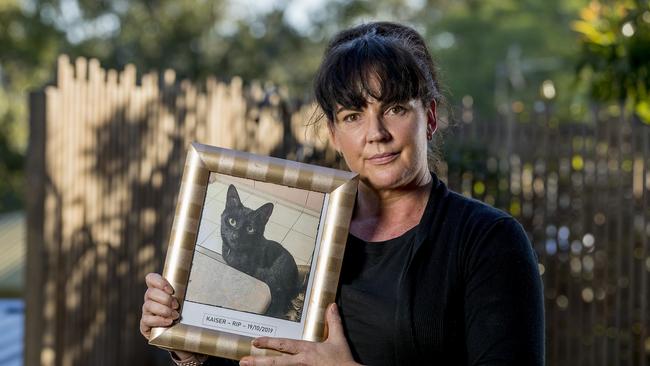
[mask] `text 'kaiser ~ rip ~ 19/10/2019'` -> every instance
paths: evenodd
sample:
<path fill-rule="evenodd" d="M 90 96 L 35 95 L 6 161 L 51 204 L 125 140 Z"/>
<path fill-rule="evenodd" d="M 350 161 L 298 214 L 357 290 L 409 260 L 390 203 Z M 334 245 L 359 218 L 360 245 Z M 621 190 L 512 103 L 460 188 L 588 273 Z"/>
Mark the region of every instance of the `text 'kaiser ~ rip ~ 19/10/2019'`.
<path fill-rule="evenodd" d="M 276 327 L 267 325 L 259 324 L 248 321 L 227 318 L 222 316 L 217 316 L 205 313 L 203 319 L 203 324 L 207 326 L 227 330 L 235 330 L 257 336 L 273 336 L 276 332 Z"/>

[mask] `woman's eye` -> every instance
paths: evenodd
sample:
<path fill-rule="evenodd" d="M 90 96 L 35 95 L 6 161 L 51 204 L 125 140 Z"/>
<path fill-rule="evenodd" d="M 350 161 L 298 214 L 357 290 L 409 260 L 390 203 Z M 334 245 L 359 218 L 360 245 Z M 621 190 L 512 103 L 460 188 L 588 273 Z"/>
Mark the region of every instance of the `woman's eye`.
<path fill-rule="evenodd" d="M 228 222 L 231 226 L 235 226 L 237 223 L 237 222 L 234 218 L 230 218 L 229 217 Z"/>
<path fill-rule="evenodd" d="M 354 122 L 358 120 L 359 119 L 359 115 L 356 113 L 351 113 L 353 114 L 349 114 L 345 116 L 344 116 L 342 120 L 345 122 Z"/>
<path fill-rule="evenodd" d="M 396 106 L 391 107 L 388 111 L 393 114 L 401 114 L 405 112 L 407 110 L 403 107 L 398 105 Z"/>
<path fill-rule="evenodd" d="M 246 228 L 246 229 L 248 233 L 252 233 L 254 232 L 254 228 L 252 226 L 248 225 Z"/>

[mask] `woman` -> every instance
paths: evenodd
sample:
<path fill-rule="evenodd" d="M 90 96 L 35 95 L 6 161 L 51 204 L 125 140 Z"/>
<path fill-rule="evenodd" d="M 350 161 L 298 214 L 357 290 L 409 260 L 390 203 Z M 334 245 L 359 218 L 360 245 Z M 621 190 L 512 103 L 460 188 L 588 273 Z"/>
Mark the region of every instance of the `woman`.
<path fill-rule="evenodd" d="M 442 102 L 434 64 L 421 36 L 411 28 L 399 24 L 381 22 L 362 25 L 338 33 L 328 47 L 315 81 L 315 96 L 326 117 L 332 143 L 352 171 L 359 173 L 360 183 L 341 275 L 337 303 L 329 307 L 326 316 L 330 337 L 322 343 L 260 337 L 253 342 L 256 347 L 279 350 L 289 355 L 278 357 L 244 357 L 240 365 L 401 365 L 424 364 L 455 365 L 542 365 L 544 361 L 544 326 L 541 282 L 532 248 L 521 226 L 505 213 L 450 191 L 428 168 L 427 145 L 432 139 L 437 126 L 436 109 Z M 140 331 L 146 336 L 152 326 L 167 326 L 178 316 L 170 285 L 158 275 L 149 274 Z M 178 357 L 200 365 L 203 357 L 179 352 Z"/>

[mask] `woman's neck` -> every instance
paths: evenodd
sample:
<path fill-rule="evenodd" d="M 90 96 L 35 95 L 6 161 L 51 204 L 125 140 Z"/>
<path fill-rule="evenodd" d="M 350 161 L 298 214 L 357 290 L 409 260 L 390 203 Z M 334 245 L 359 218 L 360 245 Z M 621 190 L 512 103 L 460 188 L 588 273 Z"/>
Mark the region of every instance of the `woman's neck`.
<path fill-rule="evenodd" d="M 430 174 L 427 179 L 420 179 L 396 189 L 389 189 L 377 190 L 363 183 L 359 184 L 356 206 L 350 228 L 352 234 L 366 241 L 382 241 L 398 237 L 419 223 L 427 203 L 431 189 L 432 180 Z"/>

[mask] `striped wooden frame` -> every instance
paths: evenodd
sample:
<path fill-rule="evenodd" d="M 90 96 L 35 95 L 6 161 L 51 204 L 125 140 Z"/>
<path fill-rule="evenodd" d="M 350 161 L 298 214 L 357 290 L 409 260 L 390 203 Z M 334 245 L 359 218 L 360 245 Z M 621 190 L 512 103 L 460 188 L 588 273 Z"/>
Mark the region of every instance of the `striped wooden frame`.
<path fill-rule="evenodd" d="M 192 142 L 188 152 L 182 180 L 164 268 L 163 275 L 175 289 L 175 294 L 181 306 L 185 297 L 209 176 L 212 172 L 329 194 L 319 249 L 312 264 L 316 266 L 309 298 L 304 300 L 309 304 L 306 311 L 302 339 L 312 341 L 323 341 L 326 337 L 324 318 L 326 307 L 335 300 L 337 286 L 358 184 L 358 175 L 354 173 L 201 144 Z M 234 359 L 238 359 L 251 354 L 256 355 L 271 354 L 276 352 L 253 348 L 251 342 L 253 338 L 221 331 L 177 323 L 167 328 L 153 328 L 149 343 L 163 348 L 182 350 Z"/>

